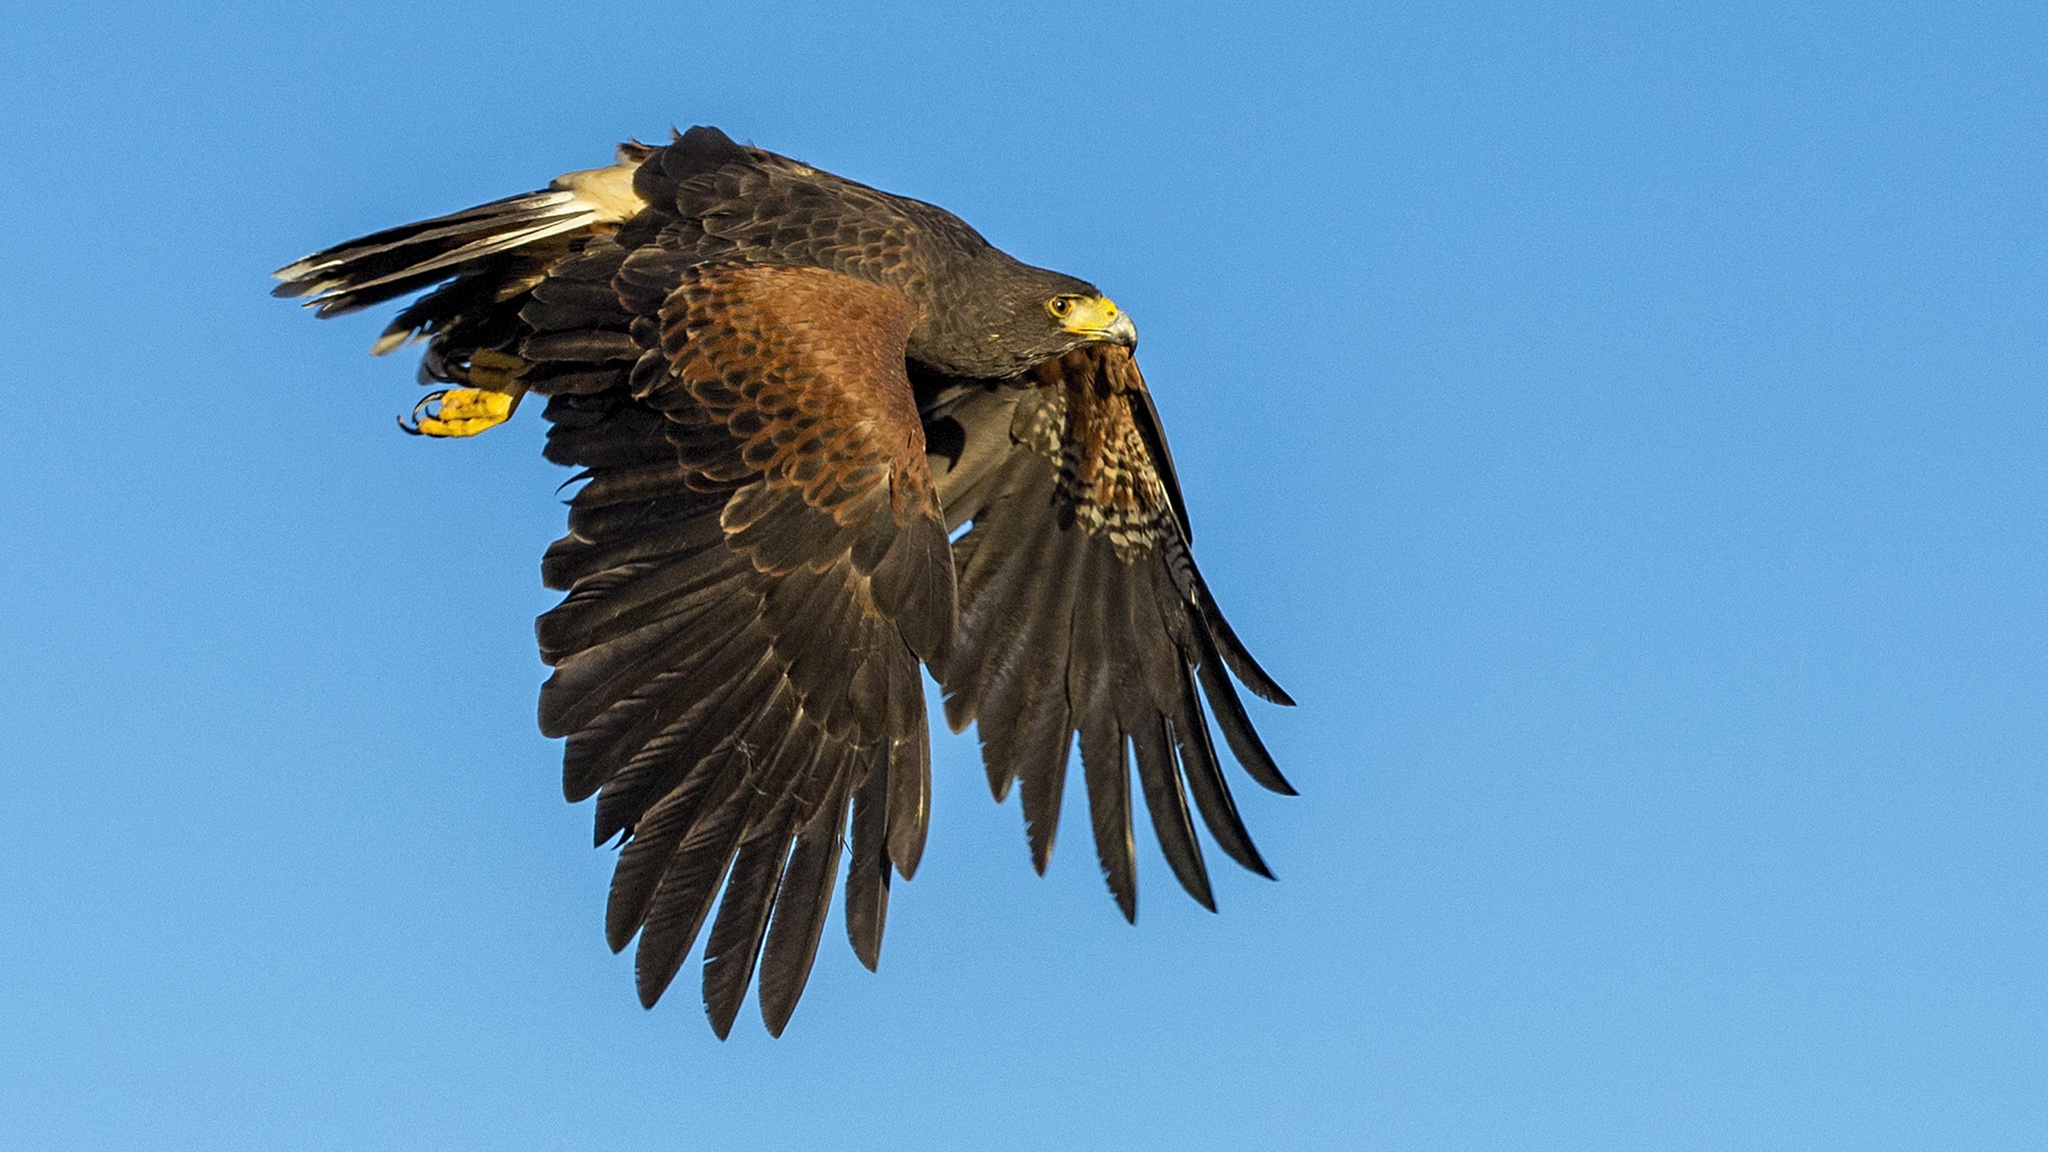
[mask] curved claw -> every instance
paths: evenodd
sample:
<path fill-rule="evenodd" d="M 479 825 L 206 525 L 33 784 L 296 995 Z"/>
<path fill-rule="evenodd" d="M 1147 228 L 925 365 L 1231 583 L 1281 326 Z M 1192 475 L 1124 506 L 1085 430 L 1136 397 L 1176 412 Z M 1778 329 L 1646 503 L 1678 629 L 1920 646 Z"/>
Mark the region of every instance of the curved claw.
<path fill-rule="evenodd" d="M 428 406 L 439 403 L 447 394 L 448 390 L 444 389 L 427 394 L 415 404 L 409 416 L 398 418 L 399 428 L 410 435 L 426 435 L 420 426 L 423 413 Z M 430 419 L 432 414 L 427 414 Z"/>

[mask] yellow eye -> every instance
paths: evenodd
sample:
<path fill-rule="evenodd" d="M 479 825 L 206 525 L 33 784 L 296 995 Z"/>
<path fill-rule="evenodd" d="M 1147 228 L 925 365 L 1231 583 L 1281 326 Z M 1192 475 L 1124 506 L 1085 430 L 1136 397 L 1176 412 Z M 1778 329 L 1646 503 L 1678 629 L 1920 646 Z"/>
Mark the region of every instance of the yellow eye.
<path fill-rule="evenodd" d="M 1070 296 L 1057 296 L 1048 301 L 1047 307 L 1050 313 L 1057 319 L 1064 319 L 1070 314 L 1074 306 L 1075 298 Z"/>

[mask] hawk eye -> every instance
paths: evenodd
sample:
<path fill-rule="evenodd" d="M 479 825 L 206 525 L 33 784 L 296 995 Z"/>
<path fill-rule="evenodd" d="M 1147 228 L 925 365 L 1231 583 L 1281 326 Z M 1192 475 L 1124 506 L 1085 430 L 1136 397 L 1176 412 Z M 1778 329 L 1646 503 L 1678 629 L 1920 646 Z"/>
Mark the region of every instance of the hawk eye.
<path fill-rule="evenodd" d="M 1069 315 L 1075 305 L 1075 298 L 1070 296 L 1057 296 L 1048 301 L 1047 307 L 1049 311 L 1055 318 L 1063 319 Z"/>

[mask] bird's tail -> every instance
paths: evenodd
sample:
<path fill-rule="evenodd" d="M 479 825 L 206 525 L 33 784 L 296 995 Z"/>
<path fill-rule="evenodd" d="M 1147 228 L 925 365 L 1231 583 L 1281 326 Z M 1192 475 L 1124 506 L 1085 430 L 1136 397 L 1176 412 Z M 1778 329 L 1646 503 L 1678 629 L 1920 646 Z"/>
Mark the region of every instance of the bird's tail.
<path fill-rule="evenodd" d="M 276 271 L 275 296 L 309 298 L 305 304 L 322 317 L 343 314 L 411 293 L 461 274 L 491 257 L 596 226 L 621 224 L 645 206 L 633 188 L 633 174 L 652 150 L 640 144 L 621 145 L 615 166 L 569 173 L 552 181 L 547 189 L 509 197 L 440 217 L 387 229 L 317 252 Z M 403 342 L 406 333 L 388 333 L 376 350 L 381 353 Z"/>

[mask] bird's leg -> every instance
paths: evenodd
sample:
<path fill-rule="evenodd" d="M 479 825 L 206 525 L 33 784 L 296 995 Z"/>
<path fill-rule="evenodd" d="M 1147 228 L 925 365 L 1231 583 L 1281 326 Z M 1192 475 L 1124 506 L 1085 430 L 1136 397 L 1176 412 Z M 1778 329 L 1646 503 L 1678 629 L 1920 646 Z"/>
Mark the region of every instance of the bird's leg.
<path fill-rule="evenodd" d="M 491 350 L 478 350 L 473 356 L 464 378 L 472 387 L 439 390 L 424 397 L 413 409 L 409 421 L 402 419 L 399 425 L 408 433 L 443 438 L 473 436 L 508 420 L 528 388 L 520 375 L 531 365 L 523 359 Z"/>

